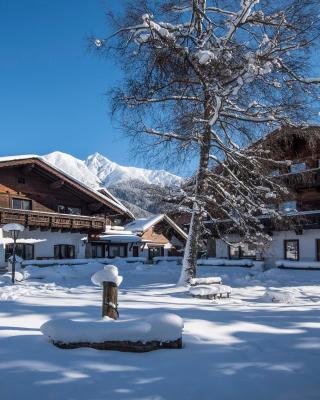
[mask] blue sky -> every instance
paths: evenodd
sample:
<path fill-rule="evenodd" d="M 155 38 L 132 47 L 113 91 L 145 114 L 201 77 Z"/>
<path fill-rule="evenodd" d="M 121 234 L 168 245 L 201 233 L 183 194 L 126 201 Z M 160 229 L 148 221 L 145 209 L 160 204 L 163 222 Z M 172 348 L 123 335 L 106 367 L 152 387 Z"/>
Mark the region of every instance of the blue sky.
<path fill-rule="evenodd" d="M 43 154 L 56 150 L 67 152 L 83 159 L 93 152 L 99 151 L 114 161 L 125 164 L 133 164 L 126 141 L 114 127 L 108 113 L 108 102 L 104 93 L 118 77 L 117 68 L 109 62 L 98 57 L 88 51 L 86 38 L 93 34 L 105 33 L 106 29 L 104 12 L 106 8 L 105 0 L 56 0 L 52 1 L 38 0 L 20 1 L 0 0 L 0 124 L 1 140 L 0 155 L 25 154 L 34 153 Z"/>
<path fill-rule="evenodd" d="M 108 3 L 121 5 L 121 1 L 113 3 L 109 0 L 0 0 L 0 130 L 1 138 L 0 155 L 27 154 L 44 154 L 57 150 L 69 153 L 81 159 L 97 151 L 114 161 L 124 165 L 146 166 L 140 161 L 133 158 L 127 141 L 114 126 L 109 115 L 108 102 L 104 94 L 119 77 L 118 67 L 110 61 L 101 58 L 88 51 L 87 37 L 94 35 L 104 38 L 106 30 L 105 11 Z"/>

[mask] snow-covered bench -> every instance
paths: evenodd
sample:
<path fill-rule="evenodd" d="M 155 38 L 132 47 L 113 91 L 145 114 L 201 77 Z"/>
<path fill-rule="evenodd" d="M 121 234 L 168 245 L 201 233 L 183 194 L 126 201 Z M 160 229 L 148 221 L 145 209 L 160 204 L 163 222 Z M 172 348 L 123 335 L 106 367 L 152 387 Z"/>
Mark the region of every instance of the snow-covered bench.
<path fill-rule="evenodd" d="M 235 260 L 231 259 L 213 258 L 209 258 L 207 259 L 200 259 L 197 261 L 197 265 L 200 266 L 234 266 L 249 267 L 253 267 L 255 262 L 251 259 L 245 259 Z"/>
<path fill-rule="evenodd" d="M 205 278 L 192 278 L 190 281 L 190 285 L 193 286 L 203 285 L 222 284 L 222 278 L 220 277 L 207 277 Z"/>
<path fill-rule="evenodd" d="M 213 299 L 225 297 L 229 298 L 232 291 L 232 287 L 224 285 L 207 286 L 203 285 L 203 286 L 190 287 L 189 291 L 192 296 L 196 298 L 207 299 Z"/>
<path fill-rule="evenodd" d="M 277 261 L 276 262 L 276 267 L 283 269 L 289 269 L 314 270 L 320 270 L 320 262 L 314 261 L 297 261 L 283 260 L 279 260 Z"/>

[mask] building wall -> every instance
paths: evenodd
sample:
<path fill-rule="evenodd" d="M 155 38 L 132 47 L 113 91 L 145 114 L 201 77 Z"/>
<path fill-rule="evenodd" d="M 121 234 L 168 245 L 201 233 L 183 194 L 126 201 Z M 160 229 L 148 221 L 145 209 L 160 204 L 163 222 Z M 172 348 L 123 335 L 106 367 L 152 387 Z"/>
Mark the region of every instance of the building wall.
<path fill-rule="evenodd" d="M 54 245 L 61 244 L 75 245 L 75 258 L 85 258 L 85 240 L 80 239 L 86 239 L 86 235 L 78 233 L 62 232 L 57 232 L 34 230 L 30 231 L 26 228 L 25 231 L 20 234 L 18 242 L 23 243 L 34 244 L 34 257 L 46 257 L 50 258 L 54 257 Z M 13 243 L 9 233 L 4 232 L 0 227 L 0 265 L 5 265 L 5 247 L 6 243 Z"/>
<path fill-rule="evenodd" d="M 289 239 L 299 240 L 299 247 L 300 261 L 317 261 L 316 250 L 316 239 L 320 239 L 320 229 L 311 229 L 309 230 L 304 230 L 302 235 L 298 235 L 293 231 L 277 231 L 273 232 L 272 240 L 269 247 L 265 250 L 264 255 L 266 267 L 273 267 L 275 264 L 275 260 L 284 259 L 284 240 L 291 240 Z M 216 250 L 218 258 L 228 258 L 228 245 L 219 238 L 216 242 Z M 239 240 L 239 236 L 233 235 L 228 239 L 235 242 Z"/>

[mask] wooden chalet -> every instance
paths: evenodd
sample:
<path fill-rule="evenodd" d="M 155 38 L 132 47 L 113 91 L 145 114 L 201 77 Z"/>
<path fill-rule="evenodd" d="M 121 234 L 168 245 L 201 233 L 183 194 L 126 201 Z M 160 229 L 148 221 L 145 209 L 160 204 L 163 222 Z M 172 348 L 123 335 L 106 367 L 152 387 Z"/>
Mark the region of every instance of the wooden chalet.
<path fill-rule="evenodd" d="M 22 156 L 18 157 L 0 157 L 0 228 L 6 223 L 18 223 L 24 226 L 25 230 L 19 239 L 18 252 L 25 259 L 66 258 L 85 257 L 85 239 L 88 234 L 97 234 L 103 232 L 107 225 L 126 223 L 134 219 L 132 213 L 124 207 L 121 203 L 105 190 L 101 193 L 86 186 L 38 156 Z M 0 259 L 3 264 L 12 250 L 11 238 L 0 229 L 2 237 L 0 253 Z"/>
<path fill-rule="evenodd" d="M 268 265 L 273 266 L 276 260 L 283 259 L 295 261 L 320 261 L 320 126 L 310 126 L 297 128 L 284 127 L 271 133 L 257 143 L 270 151 L 271 159 L 278 160 L 289 160 L 288 166 L 284 164 L 277 168 L 269 171 L 273 178 L 288 188 L 289 194 L 280 200 L 269 204 L 270 209 L 277 209 L 283 216 L 281 222 L 275 222 L 268 214 L 260 217 L 265 229 L 272 237 L 272 242 L 263 255 Z M 256 249 L 248 243 L 237 246 L 228 246 L 220 240 L 216 240 L 216 247 L 215 252 L 217 257 L 242 258 L 255 258 L 257 254 Z M 241 240 L 236 234 L 229 237 L 236 243 Z"/>
<path fill-rule="evenodd" d="M 92 235 L 89 240 L 93 257 L 143 257 L 151 261 L 156 257 L 182 256 L 187 237 L 187 234 L 166 215 L 162 214 L 146 218 L 141 218 L 133 221 L 127 224 L 123 227 L 112 227 L 102 235 Z"/>

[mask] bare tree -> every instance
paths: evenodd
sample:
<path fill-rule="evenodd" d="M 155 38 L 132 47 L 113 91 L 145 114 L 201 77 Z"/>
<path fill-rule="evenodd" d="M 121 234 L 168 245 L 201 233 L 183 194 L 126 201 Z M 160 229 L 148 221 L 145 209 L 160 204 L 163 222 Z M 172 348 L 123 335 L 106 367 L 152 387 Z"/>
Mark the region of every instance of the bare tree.
<path fill-rule="evenodd" d="M 124 76 L 122 84 L 113 91 L 113 111 L 120 113 L 122 125 L 140 147 L 157 154 L 161 145 L 172 158 L 197 159 L 198 165 L 191 191 L 181 191 L 181 205 L 191 205 L 192 216 L 182 269 L 180 283 L 188 282 L 196 273 L 197 250 L 203 217 L 208 212 L 212 218 L 223 217 L 232 221 L 246 239 L 261 245 L 269 238 L 263 234 L 258 215 L 264 212 L 269 199 L 278 195 L 281 188 L 264 173 L 266 162 L 271 162 L 269 154 L 258 146 L 250 146 L 254 141 L 265 134 L 266 130 L 282 125 L 296 125 L 312 114 L 312 104 L 320 79 L 307 77 L 310 69 L 310 52 L 318 41 L 320 7 L 317 0 L 280 0 L 276 2 L 265 0 L 202 0 L 154 1 L 130 1 L 122 17 L 109 16 L 117 29 L 108 38 L 94 40 L 98 49 L 107 51 L 109 56 L 115 55 L 123 68 Z"/>

